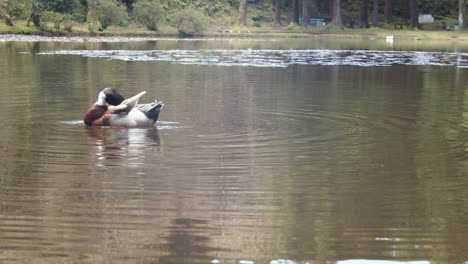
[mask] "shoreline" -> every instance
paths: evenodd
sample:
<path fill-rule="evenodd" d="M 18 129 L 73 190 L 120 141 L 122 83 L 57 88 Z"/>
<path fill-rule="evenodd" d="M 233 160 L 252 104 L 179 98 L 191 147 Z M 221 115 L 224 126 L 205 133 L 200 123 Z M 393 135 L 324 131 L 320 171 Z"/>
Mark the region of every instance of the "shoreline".
<path fill-rule="evenodd" d="M 189 38 L 182 38 L 174 36 L 52 36 L 21 34 L 6 34 L 0 33 L 0 42 L 137 42 L 146 41 L 169 40 L 183 40 L 187 41 L 208 40 L 227 40 L 231 39 L 262 40 L 272 39 L 276 38 L 281 39 L 287 38 L 302 39 L 319 39 L 356 40 L 385 40 L 387 36 L 374 34 L 360 34 L 356 35 L 342 34 L 290 34 L 278 36 L 277 35 L 261 34 L 254 33 L 248 34 L 208 34 L 204 36 Z M 396 40 L 438 41 L 444 41 L 459 42 L 468 41 L 468 36 L 458 37 L 449 37 L 445 36 L 435 37 L 433 36 L 429 37 L 414 35 L 410 35 L 406 36 L 396 34 L 391 37 Z"/>
<path fill-rule="evenodd" d="M 4 35 L 0 34 L 0 43 L 3 42 L 75 42 L 79 43 L 90 42 L 137 42 L 148 41 L 169 40 L 180 41 L 178 40 L 189 41 L 212 40 L 218 40 L 243 39 L 251 41 L 255 40 L 259 41 L 273 39 L 283 39 L 287 37 L 275 37 L 258 35 L 242 36 L 226 36 L 189 38 L 167 37 L 145 37 L 123 36 L 89 36 L 85 37 L 71 36 L 57 36 L 53 37 L 37 35 Z M 322 39 L 327 40 L 384 40 L 386 37 L 374 36 L 370 35 L 362 36 L 338 35 L 334 34 L 332 35 L 314 35 L 306 37 L 295 37 L 295 39 L 305 39 L 318 40 Z M 401 37 L 403 36 L 394 36 L 394 40 L 401 40 L 408 41 L 412 40 L 417 41 L 435 41 L 433 42 L 441 41 L 462 42 L 468 40 L 467 38 L 423 38 L 415 36 Z"/>

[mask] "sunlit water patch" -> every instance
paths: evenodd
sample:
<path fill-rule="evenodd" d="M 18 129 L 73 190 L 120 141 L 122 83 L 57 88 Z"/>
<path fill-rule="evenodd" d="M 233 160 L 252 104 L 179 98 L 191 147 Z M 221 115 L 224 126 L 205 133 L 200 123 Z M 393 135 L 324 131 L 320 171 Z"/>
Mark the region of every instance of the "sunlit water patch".
<path fill-rule="evenodd" d="M 178 122 L 168 121 L 158 121 L 157 124 L 157 128 L 161 130 L 170 130 L 178 128 Z"/>
<path fill-rule="evenodd" d="M 362 66 L 366 67 L 375 66 L 408 65 L 428 65 L 443 66 L 468 67 L 468 53 L 452 52 L 431 52 L 409 51 L 387 51 L 365 50 L 252 50 L 249 49 L 245 50 L 67 50 L 51 51 L 39 53 L 41 55 L 75 55 L 87 57 L 102 58 L 129 61 L 163 61 L 184 64 L 228 66 L 282 67 L 293 65 L 343 65 Z"/>

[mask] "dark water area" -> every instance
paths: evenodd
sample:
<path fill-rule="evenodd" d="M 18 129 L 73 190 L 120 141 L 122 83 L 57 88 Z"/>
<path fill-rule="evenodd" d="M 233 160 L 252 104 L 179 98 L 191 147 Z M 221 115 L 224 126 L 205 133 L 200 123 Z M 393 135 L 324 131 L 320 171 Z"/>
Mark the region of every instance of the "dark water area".
<path fill-rule="evenodd" d="M 161 40 L 146 42 L 116 43 L 82 43 L 0 42 L 0 263 L 319 263 L 361 264 L 374 263 L 467 263 L 468 259 L 468 50 L 465 44 L 327 40 Z M 157 99 L 166 102 L 155 128 L 86 127 L 80 120 L 103 87 L 114 87 L 127 98 L 145 89 L 142 104 Z"/>

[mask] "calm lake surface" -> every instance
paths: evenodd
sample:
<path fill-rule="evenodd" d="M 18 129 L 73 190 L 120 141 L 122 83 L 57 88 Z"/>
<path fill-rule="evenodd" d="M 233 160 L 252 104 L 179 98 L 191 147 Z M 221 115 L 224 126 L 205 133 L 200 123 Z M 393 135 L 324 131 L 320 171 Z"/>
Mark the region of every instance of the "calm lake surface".
<path fill-rule="evenodd" d="M 338 263 L 342 264 L 371 263 L 466 263 L 468 259 L 468 45 L 463 43 L 414 41 L 387 43 L 383 40 L 162 40 L 130 43 L 0 42 L 0 263 L 270 263 Z M 157 99 L 166 102 L 157 125 L 151 129 L 87 128 L 80 120 L 103 87 L 114 87 L 126 98 L 146 89 L 143 103 Z"/>

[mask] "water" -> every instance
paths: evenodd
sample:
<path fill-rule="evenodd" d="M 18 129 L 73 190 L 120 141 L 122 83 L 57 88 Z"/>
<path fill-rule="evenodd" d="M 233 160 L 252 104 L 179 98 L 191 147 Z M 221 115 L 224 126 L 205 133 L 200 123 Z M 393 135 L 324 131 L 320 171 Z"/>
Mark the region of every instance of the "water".
<path fill-rule="evenodd" d="M 354 263 L 464 263 L 468 261 L 468 135 L 467 48 L 463 44 L 396 42 L 393 47 L 379 41 L 297 40 L 198 40 L 192 41 L 161 40 L 146 42 L 116 43 L 44 43 L 0 42 L 0 207 L 0 263 L 11 263 Z M 146 89 L 142 101 L 163 100 L 166 104 L 155 127 L 150 129 L 86 128 L 80 119 L 103 87 L 114 87 L 127 97 Z"/>

